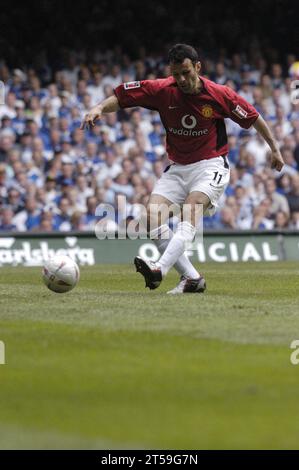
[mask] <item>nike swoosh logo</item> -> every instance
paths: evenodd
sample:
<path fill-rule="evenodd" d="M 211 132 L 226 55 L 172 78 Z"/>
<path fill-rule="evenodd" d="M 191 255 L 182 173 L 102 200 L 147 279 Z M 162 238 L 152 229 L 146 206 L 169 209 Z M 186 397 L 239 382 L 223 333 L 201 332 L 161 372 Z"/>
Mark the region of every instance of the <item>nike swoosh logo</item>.
<path fill-rule="evenodd" d="M 177 109 L 180 107 L 176 106 L 169 106 L 170 111 L 171 110 L 173 109 Z"/>

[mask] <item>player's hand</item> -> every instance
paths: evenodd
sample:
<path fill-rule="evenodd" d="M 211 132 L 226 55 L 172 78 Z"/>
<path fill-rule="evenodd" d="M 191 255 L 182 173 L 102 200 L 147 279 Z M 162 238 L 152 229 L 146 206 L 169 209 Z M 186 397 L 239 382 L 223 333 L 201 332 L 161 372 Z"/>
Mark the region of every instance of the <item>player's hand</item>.
<path fill-rule="evenodd" d="M 84 128 L 90 129 L 89 128 L 94 126 L 96 121 L 101 118 L 102 114 L 102 112 L 101 108 L 98 107 L 100 106 L 96 106 L 90 110 L 84 117 L 79 129 L 84 130 Z"/>
<path fill-rule="evenodd" d="M 271 168 L 273 169 L 275 169 L 280 172 L 284 165 L 284 162 L 281 154 L 279 150 L 277 149 L 273 151 L 272 150 L 271 159 Z"/>

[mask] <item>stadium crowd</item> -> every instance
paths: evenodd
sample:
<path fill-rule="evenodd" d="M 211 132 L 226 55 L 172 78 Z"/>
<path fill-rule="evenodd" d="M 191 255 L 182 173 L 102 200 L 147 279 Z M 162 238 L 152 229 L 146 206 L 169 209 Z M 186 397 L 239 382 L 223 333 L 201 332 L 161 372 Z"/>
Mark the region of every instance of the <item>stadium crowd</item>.
<path fill-rule="evenodd" d="M 156 112 L 139 108 L 121 110 L 117 113 L 108 114 L 89 131 L 81 131 L 79 127 L 84 114 L 96 103 L 113 94 L 113 88 L 122 82 L 168 76 L 169 70 L 164 57 L 141 54 L 139 60 L 132 60 L 128 55 L 120 53 L 118 58 L 111 51 L 96 54 L 91 62 L 86 62 L 84 55 L 69 51 L 63 64 L 54 70 L 46 61 L 38 68 L 11 69 L 0 60 L 0 78 L 5 88 L 5 103 L 0 106 L 0 228 L 1 232 L 16 231 L 92 231 L 99 218 L 94 214 L 99 203 L 117 204 L 118 195 L 125 195 L 127 200 L 126 208 L 118 207 L 115 220 L 110 223 L 113 230 L 119 222 L 138 218 L 138 204 L 146 204 L 149 195 L 168 162 L 165 152 L 165 131 Z M 279 144 L 285 163 L 281 174 L 269 168 L 269 148 L 253 129 L 244 130 L 229 119 L 226 123 L 230 149 L 231 181 L 222 199 L 219 211 L 211 218 L 204 218 L 204 226 L 209 229 L 299 229 L 299 105 L 291 101 L 291 84 L 298 73 L 298 59 L 290 53 L 283 63 L 266 61 L 258 49 L 252 57 L 236 53 L 230 57 L 220 55 L 216 58 L 203 57 L 203 75 L 218 83 L 230 86 L 256 107 L 269 124 Z"/>

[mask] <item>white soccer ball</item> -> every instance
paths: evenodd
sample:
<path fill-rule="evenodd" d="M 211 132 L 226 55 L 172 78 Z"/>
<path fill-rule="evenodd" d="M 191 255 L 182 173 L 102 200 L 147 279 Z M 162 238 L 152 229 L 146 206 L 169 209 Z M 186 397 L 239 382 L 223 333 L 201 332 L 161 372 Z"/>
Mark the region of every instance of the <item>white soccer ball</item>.
<path fill-rule="evenodd" d="M 72 260 L 69 256 L 56 255 L 44 263 L 42 274 L 43 280 L 46 286 L 51 290 L 57 293 L 63 293 L 67 292 L 71 290 L 75 287 L 78 282 L 80 277 L 80 273 L 79 268 L 76 262 Z"/>

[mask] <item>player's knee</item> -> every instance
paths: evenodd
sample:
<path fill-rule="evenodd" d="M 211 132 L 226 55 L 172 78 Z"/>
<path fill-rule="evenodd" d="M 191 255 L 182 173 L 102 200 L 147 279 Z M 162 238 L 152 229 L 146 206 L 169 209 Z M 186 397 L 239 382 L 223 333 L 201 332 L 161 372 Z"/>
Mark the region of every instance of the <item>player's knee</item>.
<path fill-rule="evenodd" d="M 195 193 L 191 193 L 187 198 L 184 204 L 190 206 L 191 210 L 194 212 L 199 212 L 200 210 L 204 211 L 210 204 L 210 200 L 209 197 L 205 194 L 199 192 Z"/>
<path fill-rule="evenodd" d="M 180 238 L 184 241 L 192 242 L 194 238 L 196 233 L 196 229 L 193 224 L 188 222 L 189 221 L 183 221 L 178 224 L 176 232 L 176 238 Z"/>
<path fill-rule="evenodd" d="M 209 204 L 209 199 L 207 198 L 189 198 L 186 202 L 183 209 L 183 220 L 187 221 L 192 224 L 192 225 L 197 226 L 198 222 L 202 217 L 207 206 L 208 208 Z"/>

